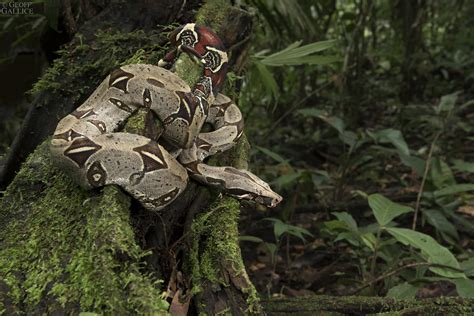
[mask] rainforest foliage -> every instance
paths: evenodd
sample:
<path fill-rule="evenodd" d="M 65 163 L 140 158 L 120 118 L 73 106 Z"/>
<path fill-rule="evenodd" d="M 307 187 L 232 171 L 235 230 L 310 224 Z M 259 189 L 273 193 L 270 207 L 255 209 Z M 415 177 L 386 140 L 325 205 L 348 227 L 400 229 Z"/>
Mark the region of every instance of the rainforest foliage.
<path fill-rule="evenodd" d="M 250 273 L 259 289 L 270 294 L 302 295 L 311 293 L 377 295 L 405 298 L 446 295 L 474 297 L 474 243 L 473 171 L 474 68 L 473 57 L 474 4 L 466 1 L 334 1 L 261 1 L 250 1 L 260 22 L 254 35 L 249 67 L 243 82 L 239 103 L 245 113 L 247 132 L 253 148 L 252 165 L 258 174 L 265 174 L 285 200 L 283 205 L 270 212 L 254 214 L 250 211 L 242 223 L 241 233 Z M 251 247 L 259 253 L 251 255 Z"/>

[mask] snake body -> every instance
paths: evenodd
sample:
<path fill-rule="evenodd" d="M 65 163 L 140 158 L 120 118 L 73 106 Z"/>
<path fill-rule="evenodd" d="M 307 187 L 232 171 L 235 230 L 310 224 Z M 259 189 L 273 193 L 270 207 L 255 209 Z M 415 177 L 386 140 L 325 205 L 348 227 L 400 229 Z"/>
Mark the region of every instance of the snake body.
<path fill-rule="evenodd" d="M 228 167 L 209 166 L 202 161 L 209 156 L 227 150 L 234 146 L 243 132 L 243 117 L 236 104 L 228 97 L 219 93 L 227 68 L 227 55 L 218 37 L 208 28 L 189 23 L 172 33 L 170 39 L 175 48 L 160 61 L 159 66 L 144 64 L 136 64 L 124 66 L 112 72 L 83 104 L 60 121 L 54 133 L 51 143 L 51 151 L 56 163 L 81 186 L 88 189 L 111 184 L 118 185 L 134 197 L 147 209 L 157 211 L 168 205 L 182 193 L 188 184 L 189 176 L 204 184 L 222 189 L 226 193 L 238 198 L 258 201 L 272 207 L 281 202 L 281 197 L 270 189 L 268 184 L 249 171 Z M 140 108 L 145 109 L 160 120 L 164 128 L 158 140 L 135 134 L 121 132 L 127 119 Z M 176 74 L 164 68 L 172 63 L 179 53 L 183 51 L 196 57 L 204 64 L 203 74 L 192 89 Z M 204 123 L 209 123 L 214 129 L 209 132 L 200 132 Z M 162 140 L 170 145 L 165 148 Z"/>

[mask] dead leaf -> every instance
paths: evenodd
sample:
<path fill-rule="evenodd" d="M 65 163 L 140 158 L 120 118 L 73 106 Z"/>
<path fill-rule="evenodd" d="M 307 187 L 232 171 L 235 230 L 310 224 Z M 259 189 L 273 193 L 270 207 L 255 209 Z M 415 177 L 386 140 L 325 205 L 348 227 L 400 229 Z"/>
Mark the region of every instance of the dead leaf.
<path fill-rule="evenodd" d="M 172 316 L 186 316 L 188 312 L 190 303 L 190 297 L 186 297 L 183 303 L 180 299 L 181 294 L 181 290 L 179 288 L 173 297 L 169 310 L 169 311 Z"/>
<path fill-rule="evenodd" d="M 474 206 L 466 205 L 467 206 L 462 206 L 457 209 L 457 212 L 473 217 L 474 217 Z"/>

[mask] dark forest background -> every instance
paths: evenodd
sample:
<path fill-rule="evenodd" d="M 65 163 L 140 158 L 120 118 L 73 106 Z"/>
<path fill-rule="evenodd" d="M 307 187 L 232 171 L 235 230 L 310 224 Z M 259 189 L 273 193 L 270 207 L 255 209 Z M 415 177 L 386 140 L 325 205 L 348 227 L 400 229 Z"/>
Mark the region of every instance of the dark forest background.
<path fill-rule="evenodd" d="M 241 77 L 229 72 L 228 80 L 241 88 L 234 97 L 245 116 L 247 136 L 252 145 L 251 170 L 263 177 L 284 197 L 284 202 L 273 211 L 244 202 L 240 223 L 241 244 L 246 266 L 252 281 L 263 296 L 301 296 L 311 294 L 356 295 L 376 295 L 402 298 L 448 296 L 474 297 L 474 142 L 473 129 L 474 123 L 474 2 L 459 0 L 403 0 L 383 1 L 367 0 L 339 1 L 248 0 L 239 2 L 253 12 L 255 21 L 245 74 Z M 67 31 L 58 28 L 59 13 L 52 4 L 43 14 L 0 16 L 0 158 L 5 157 L 31 103 L 33 85 L 57 55 L 57 51 L 69 40 Z M 77 21 L 88 12 L 73 12 Z"/>

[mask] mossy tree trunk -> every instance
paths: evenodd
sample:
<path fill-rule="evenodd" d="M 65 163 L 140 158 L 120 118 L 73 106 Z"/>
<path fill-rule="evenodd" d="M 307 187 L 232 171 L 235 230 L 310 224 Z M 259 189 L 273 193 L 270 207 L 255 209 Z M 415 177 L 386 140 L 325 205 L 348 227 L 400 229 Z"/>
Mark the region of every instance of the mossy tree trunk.
<path fill-rule="evenodd" d="M 231 49 L 231 63 L 235 69 L 242 69 L 252 19 L 248 13 L 233 6 L 227 0 L 209 0 L 204 4 L 188 0 L 183 8 L 174 1 L 143 1 L 112 1 L 101 12 L 78 28 L 78 33 L 32 90 L 36 98 L 22 131 L 23 139 L 16 139 L 23 158 L 39 144 L 7 188 L 0 203 L 0 314 L 38 314 L 91 312 L 121 314 L 157 314 L 166 313 L 183 314 L 187 311 L 210 314 L 229 312 L 236 315 L 261 312 L 256 293 L 244 269 L 238 243 L 239 202 L 193 182 L 177 201 L 158 214 L 147 211 L 117 187 L 109 186 L 97 191 L 85 191 L 79 188 L 64 174 L 53 166 L 47 146 L 48 139 L 59 119 L 80 105 L 110 71 L 121 65 L 138 62 L 155 64 L 167 49 L 165 28 L 154 25 L 181 24 L 194 21 L 211 26 Z M 229 164 L 241 168 L 246 166 L 248 146 L 245 138 L 232 150 L 212 160 L 217 164 Z M 140 112 L 130 119 L 126 130 L 148 135 L 150 120 Z M 192 85 L 197 66 L 184 56 L 176 71 Z M 227 84 L 225 93 L 232 95 L 233 87 Z"/>
<path fill-rule="evenodd" d="M 371 297 L 355 296 L 339 297 L 320 295 L 322 296 L 283 298 L 263 301 L 262 304 L 269 315 L 276 315 L 280 316 L 293 315 L 356 315 L 379 315 L 379 313 L 390 315 L 471 315 L 474 311 L 474 300 L 470 299 L 463 299 L 459 297 L 445 297 L 420 299 L 402 300 L 386 297 Z"/>

